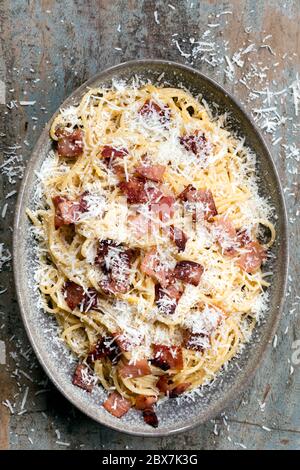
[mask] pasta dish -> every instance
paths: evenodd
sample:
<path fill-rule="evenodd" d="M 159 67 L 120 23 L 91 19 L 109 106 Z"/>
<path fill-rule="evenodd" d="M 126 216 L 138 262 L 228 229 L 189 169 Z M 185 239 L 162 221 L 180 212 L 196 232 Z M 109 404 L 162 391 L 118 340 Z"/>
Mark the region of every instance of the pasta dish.
<path fill-rule="evenodd" d="M 173 399 L 210 383 L 221 370 L 241 349 L 261 316 L 266 305 L 269 273 L 261 270 L 275 237 L 271 207 L 258 193 L 255 157 L 239 138 L 226 128 L 226 115 L 214 117 L 206 102 L 182 89 L 119 83 L 109 88 L 89 89 L 78 105 L 62 110 L 53 121 L 50 134 L 55 147 L 41 168 L 37 207 L 27 212 L 39 241 L 39 266 L 35 278 L 42 296 L 44 309 L 55 316 L 60 327 L 61 337 L 78 359 L 72 383 L 88 392 L 101 385 L 109 393 L 102 406 L 118 419 L 132 408 L 141 410 L 145 423 L 157 427 L 156 403 L 162 399 Z"/>

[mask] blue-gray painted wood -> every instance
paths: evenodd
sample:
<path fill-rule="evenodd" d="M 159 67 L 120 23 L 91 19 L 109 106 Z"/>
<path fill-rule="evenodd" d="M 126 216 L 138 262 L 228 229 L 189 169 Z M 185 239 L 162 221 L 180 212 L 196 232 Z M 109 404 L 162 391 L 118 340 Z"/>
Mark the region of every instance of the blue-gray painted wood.
<path fill-rule="evenodd" d="M 265 72 L 273 88 L 280 89 L 289 86 L 299 68 L 299 42 L 300 2 L 296 0 L 281 2 L 275 0 L 189 1 L 169 1 L 173 8 L 163 1 L 114 0 L 41 1 L 1 0 L 0 5 L 0 79 L 6 84 L 6 105 L 15 100 L 36 100 L 35 106 L 20 106 L 10 109 L 0 103 L 0 166 L 10 146 L 18 145 L 16 152 L 26 162 L 44 124 L 66 96 L 97 71 L 126 60 L 138 58 L 164 58 L 190 63 L 221 83 L 241 101 L 249 111 L 258 104 L 248 100 L 250 91 L 241 83 L 228 80 L 222 66 L 213 67 L 197 58 L 183 57 L 173 41 L 177 40 L 182 50 L 189 54 L 192 47 L 189 37 L 199 38 L 206 30 L 213 30 L 213 41 L 219 45 L 218 55 L 232 56 L 235 51 L 251 43 L 271 45 L 271 49 L 261 48 L 245 57 L 243 72 L 236 67 L 238 79 L 254 63 L 270 67 Z M 71 444 L 68 448 L 105 449 L 143 448 L 152 449 L 226 449 L 233 448 L 268 449 L 275 448 L 300 449 L 300 411 L 298 406 L 300 390 L 300 367 L 292 361 L 294 340 L 300 339 L 299 300 L 297 296 L 297 282 L 299 274 L 299 225 L 297 218 L 299 177 L 287 170 L 298 165 L 297 156 L 287 159 L 282 144 L 299 146 L 299 116 L 296 118 L 292 99 L 286 97 L 278 108 L 289 120 L 278 129 L 276 136 L 282 138 L 281 143 L 271 147 L 285 192 L 290 223 L 291 263 L 289 288 L 284 314 L 279 328 L 276 348 L 270 346 L 263 363 L 250 388 L 226 411 L 225 415 L 196 429 L 174 437 L 150 440 L 126 436 L 100 426 L 78 412 L 49 383 L 32 353 L 22 355 L 29 347 L 19 314 L 14 292 L 11 268 L 5 264 L 0 275 L 0 289 L 8 289 L 0 297 L 0 341 L 5 341 L 7 363 L 0 366 L 0 448 L 67 449 L 55 443 L 60 440 Z M 1 241 L 11 248 L 11 230 L 16 195 L 4 201 L 5 196 L 19 185 L 10 185 L 5 174 L 0 183 L 0 214 L 7 201 L 8 207 L 6 218 L 0 220 Z M 27 385 L 29 389 L 25 414 L 18 415 Z M 17 404 L 13 416 L 1 402 L 7 399 Z M 261 82 L 255 77 L 254 89 L 262 89 L 266 79 Z M 24 371 L 32 378 L 33 383 L 19 372 Z M 34 395 L 43 389 L 49 391 Z"/>

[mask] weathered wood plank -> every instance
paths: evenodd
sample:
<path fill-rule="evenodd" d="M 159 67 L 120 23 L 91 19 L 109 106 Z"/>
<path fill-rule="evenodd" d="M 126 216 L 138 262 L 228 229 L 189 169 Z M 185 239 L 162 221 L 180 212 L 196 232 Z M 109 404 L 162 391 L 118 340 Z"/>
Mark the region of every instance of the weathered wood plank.
<path fill-rule="evenodd" d="M 251 90 L 281 90 L 289 86 L 299 70 L 299 41 L 300 3 L 296 0 L 277 1 L 273 0 L 191 1 L 179 0 L 168 3 L 160 1 L 117 0 L 37 1 L 5 0 L 1 2 L 0 53 L 0 79 L 6 83 L 6 104 L 23 99 L 37 101 L 34 106 L 8 108 L 0 103 L 0 133 L 0 158 L 15 145 L 20 146 L 15 152 L 17 156 L 22 155 L 26 162 L 44 124 L 66 96 L 85 80 L 98 71 L 122 61 L 137 58 L 165 58 L 191 64 L 215 79 L 236 95 L 248 110 L 269 106 L 264 94 L 251 101 Z M 93 422 L 74 409 L 47 381 L 33 354 L 27 351 L 29 346 L 18 312 L 10 267 L 6 264 L 0 274 L 0 286 L 8 289 L 0 298 L 0 339 L 5 341 L 7 350 L 6 365 L 0 365 L 0 402 L 7 399 L 16 404 L 13 416 L 9 416 L 8 409 L 0 404 L 0 448 L 18 448 L 66 448 L 55 443 L 60 440 L 71 444 L 68 448 L 143 448 L 162 449 L 243 448 L 300 448 L 300 412 L 298 404 L 300 389 L 300 368 L 291 362 L 293 341 L 299 338 L 299 310 L 297 294 L 299 243 L 299 223 L 294 220 L 299 202 L 298 175 L 292 171 L 298 165 L 297 156 L 286 158 L 288 151 L 282 145 L 299 147 L 299 118 L 295 116 L 291 89 L 278 104 L 279 113 L 288 119 L 278 127 L 274 134 L 265 134 L 270 143 L 286 196 L 290 221 L 292 259 L 290 289 L 279 330 L 277 347 L 269 349 L 261 367 L 248 391 L 217 420 L 181 435 L 162 439 L 133 438 L 107 429 Z M 0 184 L 0 215 L 6 201 L 9 207 L 5 219 L 0 218 L 1 241 L 11 249 L 11 230 L 15 195 L 5 201 L 5 196 L 20 184 L 11 185 L 4 174 Z M 201 54 L 194 51 L 195 42 L 200 38 L 207 43 L 212 42 L 216 60 L 223 58 L 223 63 L 209 63 L 201 60 Z M 227 65 L 225 55 L 232 61 L 233 53 L 255 43 L 255 51 L 240 56 L 244 67 L 234 65 L 235 78 L 223 72 Z M 250 89 L 238 80 L 244 79 L 246 74 L 253 75 Z M 29 391 L 24 410 L 20 409 L 27 386 Z M 280 143 L 273 146 L 271 141 L 281 137 Z M 177 46 L 189 56 L 182 56 Z M 257 66 L 261 76 L 254 74 Z"/>

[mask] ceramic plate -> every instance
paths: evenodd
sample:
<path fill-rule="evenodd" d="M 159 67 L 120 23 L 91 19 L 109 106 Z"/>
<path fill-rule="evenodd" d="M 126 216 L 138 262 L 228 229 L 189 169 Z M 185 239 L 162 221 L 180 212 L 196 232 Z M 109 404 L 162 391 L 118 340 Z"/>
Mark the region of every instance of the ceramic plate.
<path fill-rule="evenodd" d="M 219 375 L 212 386 L 206 387 L 200 393 L 178 405 L 176 400 L 169 400 L 159 406 L 157 412 L 160 424 L 156 430 L 144 424 L 141 414 L 133 409 L 120 420 L 107 413 L 101 405 L 105 395 L 104 390 L 98 386 L 91 395 L 71 384 L 75 361 L 63 343 L 58 340 L 57 324 L 54 318 L 37 307 L 39 294 L 34 279 L 36 257 L 35 242 L 30 231 L 30 223 L 25 213 L 26 206 L 33 209 L 33 196 L 37 179 L 36 175 L 53 144 L 49 136 L 50 121 L 42 133 L 31 156 L 21 188 L 16 209 L 14 232 L 14 272 L 19 303 L 25 327 L 32 345 L 39 360 L 49 377 L 66 398 L 83 412 L 98 422 L 114 429 L 136 435 L 149 436 L 161 436 L 183 431 L 212 418 L 237 397 L 247 384 L 261 361 L 268 345 L 273 336 L 280 317 L 285 289 L 288 259 L 285 206 L 278 176 L 269 151 L 263 139 L 251 119 L 236 101 L 221 87 L 198 71 L 186 66 L 166 61 L 156 60 L 143 60 L 124 63 L 101 72 L 77 89 L 60 107 L 64 108 L 78 103 L 88 87 L 111 85 L 112 79 L 128 81 L 136 75 L 155 84 L 186 88 L 194 95 L 202 94 L 209 104 L 217 103 L 220 114 L 227 110 L 231 116 L 231 125 L 236 132 L 245 138 L 245 142 L 258 156 L 258 173 L 260 177 L 260 194 L 269 197 L 278 217 L 276 224 L 277 235 L 276 242 L 272 249 L 272 264 L 266 267 L 274 272 L 269 290 L 270 296 L 269 308 L 262 323 L 256 327 L 254 335 L 239 356 L 230 361 L 228 368 Z"/>

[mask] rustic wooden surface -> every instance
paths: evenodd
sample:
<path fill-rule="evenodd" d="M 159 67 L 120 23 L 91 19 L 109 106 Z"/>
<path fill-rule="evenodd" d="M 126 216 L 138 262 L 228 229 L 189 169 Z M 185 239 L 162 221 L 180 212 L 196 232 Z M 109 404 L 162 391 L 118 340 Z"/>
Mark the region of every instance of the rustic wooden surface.
<path fill-rule="evenodd" d="M 93 74 L 107 67 L 129 59 L 144 58 L 165 58 L 192 64 L 220 82 L 240 99 L 249 111 L 258 106 L 266 107 L 263 94 L 258 94 L 258 102 L 251 100 L 251 91 L 264 89 L 266 80 L 275 91 L 289 87 L 299 71 L 300 35 L 300 0 L 284 0 L 181 1 L 165 1 L 86 0 L 66 1 L 0 0 L 0 78 L 6 87 L 6 103 L 0 104 L 0 166 L 11 151 L 8 147 L 16 146 L 15 154 L 26 162 L 44 124 L 66 96 Z M 168 438 L 148 439 L 127 436 L 100 426 L 81 414 L 62 397 L 47 380 L 30 349 L 20 317 L 15 295 L 10 263 L 5 263 L 0 274 L 0 289 L 7 289 L 0 297 L 0 449 L 66 449 L 70 448 L 101 449 L 149 448 L 156 449 L 226 449 L 234 448 L 265 449 L 275 448 L 286 449 L 300 448 L 300 367 L 293 358 L 295 341 L 300 338 L 300 327 L 296 281 L 299 275 L 299 242 L 297 168 L 299 160 L 299 118 L 295 114 L 291 88 L 279 98 L 278 109 L 288 118 L 271 134 L 267 134 L 275 160 L 285 192 L 290 223 L 291 263 L 288 296 L 275 344 L 270 346 L 262 365 L 251 386 L 240 399 L 215 420 L 184 434 Z M 6 217 L 0 217 L 1 242 L 11 249 L 11 240 L 15 195 L 5 200 L 5 196 L 18 187 L 19 181 L 10 185 L 7 175 L 1 175 L 0 212 L 8 202 Z M 205 40 L 214 42 L 217 56 L 225 62 L 211 65 L 194 52 L 194 56 L 189 55 L 193 49 L 193 38 L 198 39 L 204 33 Z M 223 69 L 228 65 L 224 56 L 231 58 L 235 51 L 256 43 L 255 51 L 242 55 L 243 67 L 234 65 L 236 76 L 233 80 Z M 260 68 L 261 76 L 254 73 L 251 88 L 238 81 L 246 73 L 252 74 L 254 62 Z M 19 100 L 37 101 L 33 106 L 20 106 Z M 14 414 L 1 402 L 8 399 L 14 406 Z M 28 386 L 28 397 L 22 411 L 22 402 Z M 294 145 L 296 150 L 287 158 Z"/>

